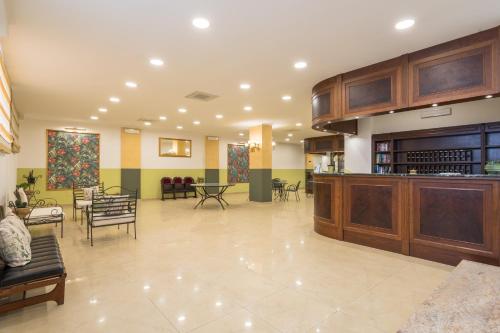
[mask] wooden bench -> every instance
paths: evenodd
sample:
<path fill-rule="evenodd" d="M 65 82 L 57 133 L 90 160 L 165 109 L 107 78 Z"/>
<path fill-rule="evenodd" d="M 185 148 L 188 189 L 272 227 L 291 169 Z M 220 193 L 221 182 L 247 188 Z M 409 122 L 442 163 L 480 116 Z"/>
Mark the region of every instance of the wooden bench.
<path fill-rule="evenodd" d="M 52 235 L 33 238 L 31 244 L 32 257 L 31 262 L 24 266 L 18 267 L 7 267 L 0 272 L 0 313 L 11 311 L 27 306 L 49 301 L 55 301 L 59 305 L 64 304 L 65 286 L 66 273 L 56 237 Z M 49 286 L 56 285 L 50 292 L 26 298 L 26 292 L 33 289 Z M 21 293 L 23 294 L 22 299 L 9 302 L 3 304 L 1 300 Z"/>

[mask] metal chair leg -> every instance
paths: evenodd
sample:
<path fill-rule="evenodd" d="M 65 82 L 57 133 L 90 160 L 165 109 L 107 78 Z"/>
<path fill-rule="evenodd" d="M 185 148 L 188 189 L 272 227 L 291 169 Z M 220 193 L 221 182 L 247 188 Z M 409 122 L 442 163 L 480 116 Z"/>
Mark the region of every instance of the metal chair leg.
<path fill-rule="evenodd" d="M 134 239 L 136 239 L 136 224 L 134 221 Z"/>

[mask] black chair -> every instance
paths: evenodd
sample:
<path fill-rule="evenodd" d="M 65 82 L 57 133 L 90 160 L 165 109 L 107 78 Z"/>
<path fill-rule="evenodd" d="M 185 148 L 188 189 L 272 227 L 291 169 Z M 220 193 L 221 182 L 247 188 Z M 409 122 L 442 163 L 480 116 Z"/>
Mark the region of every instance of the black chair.
<path fill-rule="evenodd" d="M 280 179 L 279 178 L 276 178 L 272 179 L 272 186 L 273 198 L 275 199 L 279 198 L 282 192 L 283 188 L 283 184 L 282 184 Z"/>
<path fill-rule="evenodd" d="M 195 178 L 187 176 L 189 177 L 184 177 L 183 182 L 184 182 L 185 190 L 185 196 L 186 198 L 188 193 L 192 193 L 193 195 L 193 197 L 197 198 L 197 193 L 196 188 L 191 184 L 194 184 L 194 179 Z"/>
<path fill-rule="evenodd" d="M 162 200 L 168 199 L 167 195 L 170 194 L 172 195 L 172 198 L 174 198 L 174 186 L 171 178 L 169 177 L 163 177 L 161 180 L 161 190 Z"/>
<path fill-rule="evenodd" d="M 92 204 L 87 215 L 87 239 L 89 239 L 89 231 L 90 233 L 91 246 L 93 246 L 93 229 L 96 228 L 110 226 L 119 226 L 123 224 L 127 224 L 127 234 L 129 231 L 129 224 L 133 224 L 134 228 L 134 238 L 136 238 L 136 219 L 137 197 L 137 190 L 131 191 L 116 185 L 115 187 L 108 188 L 104 194 L 93 193 Z"/>
<path fill-rule="evenodd" d="M 285 196 L 287 201 L 288 201 L 289 193 L 293 192 L 294 194 L 295 192 L 296 201 L 300 201 L 299 190 L 301 182 L 302 181 L 298 181 L 298 182 L 299 183 L 290 185 L 286 188 L 286 192 Z"/>

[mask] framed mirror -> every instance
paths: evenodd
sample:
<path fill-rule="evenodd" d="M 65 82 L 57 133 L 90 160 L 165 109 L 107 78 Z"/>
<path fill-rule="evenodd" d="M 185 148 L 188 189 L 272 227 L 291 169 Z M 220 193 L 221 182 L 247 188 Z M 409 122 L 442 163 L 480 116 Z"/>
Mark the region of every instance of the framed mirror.
<path fill-rule="evenodd" d="M 191 157 L 192 150 L 191 146 L 191 140 L 180 139 L 168 138 L 159 138 L 159 157 Z"/>

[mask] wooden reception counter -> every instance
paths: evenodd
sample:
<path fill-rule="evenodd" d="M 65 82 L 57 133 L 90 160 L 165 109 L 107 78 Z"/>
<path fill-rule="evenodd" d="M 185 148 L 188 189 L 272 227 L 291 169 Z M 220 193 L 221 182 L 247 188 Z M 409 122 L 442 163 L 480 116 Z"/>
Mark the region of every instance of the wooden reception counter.
<path fill-rule="evenodd" d="M 480 175 L 462 176 L 416 175 L 339 174 L 314 174 L 314 230 L 320 234 L 332 238 L 453 265 L 457 264 L 464 259 L 500 265 L 500 177 Z"/>

